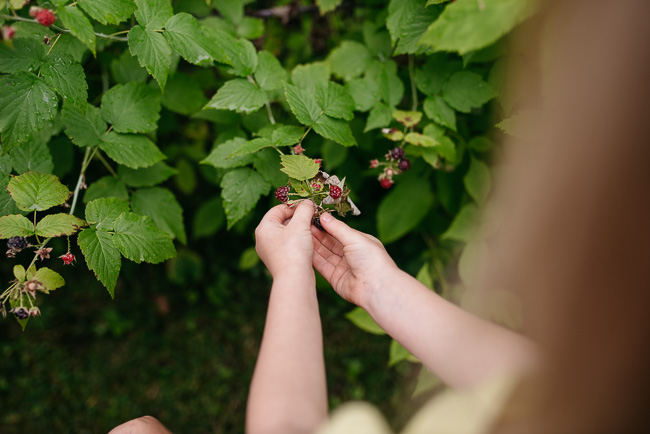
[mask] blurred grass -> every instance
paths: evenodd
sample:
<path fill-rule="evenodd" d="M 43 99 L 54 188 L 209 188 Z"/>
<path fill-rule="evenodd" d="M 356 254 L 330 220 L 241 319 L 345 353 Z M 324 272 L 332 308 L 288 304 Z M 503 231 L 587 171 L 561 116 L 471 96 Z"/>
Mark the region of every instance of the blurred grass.
<path fill-rule="evenodd" d="M 74 267 L 51 266 L 65 276 L 68 285 L 49 296 L 40 298 L 43 316 L 30 321 L 24 334 L 12 317 L 0 323 L 0 433 L 34 432 L 81 433 L 106 432 L 124 421 L 147 414 L 157 417 L 174 432 L 219 433 L 243 433 L 246 397 L 261 338 L 270 282 L 261 264 L 246 272 L 237 271 L 238 253 L 225 258 L 217 252 L 219 246 L 205 244 L 204 254 L 182 253 L 180 259 L 165 266 L 137 265 L 124 262 L 114 302 L 82 264 Z M 397 428 L 413 413 L 409 399 L 419 368 L 405 362 L 392 369 L 386 368 L 389 337 L 365 334 L 343 317 L 352 308 L 325 285 L 320 285 L 319 294 L 325 341 L 325 351 L 331 408 L 352 399 L 365 399 L 377 405 Z M 11 260 L 3 260 L 0 266 L 1 282 L 10 280 Z M 210 263 L 203 264 L 202 257 L 210 258 Z"/>

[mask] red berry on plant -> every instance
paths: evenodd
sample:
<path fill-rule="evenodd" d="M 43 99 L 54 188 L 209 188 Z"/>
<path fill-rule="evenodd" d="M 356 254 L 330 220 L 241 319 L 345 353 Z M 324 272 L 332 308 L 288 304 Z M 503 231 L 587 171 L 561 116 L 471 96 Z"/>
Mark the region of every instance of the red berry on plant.
<path fill-rule="evenodd" d="M 335 200 L 340 198 L 342 194 L 342 189 L 339 187 L 334 185 L 330 185 L 330 191 L 329 193 L 332 198 L 335 199 Z"/>
<path fill-rule="evenodd" d="M 303 153 L 304 153 L 305 149 L 300 145 L 302 144 L 297 144 L 299 145 L 294 146 L 293 150 L 295 154 L 299 155 Z"/>
<path fill-rule="evenodd" d="M 53 12 L 47 9 L 42 9 L 36 13 L 36 19 L 39 23 L 40 24 L 47 27 L 50 27 L 56 20 L 55 16 Z"/>
<path fill-rule="evenodd" d="M 64 265 L 68 265 L 73 263 L 75 260 L 75 256 L 71 253 L 69 252 L 65 254 L 60 256 L 64 263 Z"/>
<path fill-rule="evenodd" d="M 275 198 L 284 203 L 288 202 L 288 197 L 289 187 L 287 186 L 282 186 L 277 189 L 275 193 Z"/>
<path fill-rule="evenodd" d="M 2 30 L 2 36 L 4 40 L 12 40 L 15 34 L 15 30 L 13 27 L 9 26 L 5 26 Z"/>
<path fill-rule="evenodd" d="M 379 161 L 376 159 L 372 160 L 371 160 L 370 164 L 370 168 L 372 168 L 373 169 L 378 167 L 379 165 Z"/>
<path fill-rule="evenodd" d="M 390 179 L 385 178 L 380 181 L 380 185 L 384 188 L 387 189 L 391 188 L 391 187 L 393 183 Z"/>
<path fill-rule="evenodd" d="M 322 159 L 314 159 L 314 162 L 318 164 L 320 168 L 321 166 L 322 168 Z"/>
<path fill-rule="evenodd" d="M 29 15 L 34 18 L 36 18 L 37 14 L 44 9 L 37 6 L 31 6 L 29 10 Z"/>
<path fill-rule="evenodd" d="M 406 159 L 402 159 L 401 161 L 400 159 L 399 166 L 400 170 L 404 171 L 408 171 L 410 169 L 411 165 L 410 160 Z"/>

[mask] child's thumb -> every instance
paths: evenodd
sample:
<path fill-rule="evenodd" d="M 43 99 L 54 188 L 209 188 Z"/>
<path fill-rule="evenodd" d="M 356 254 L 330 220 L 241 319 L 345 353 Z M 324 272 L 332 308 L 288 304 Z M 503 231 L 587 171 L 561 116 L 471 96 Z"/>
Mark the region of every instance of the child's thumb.
<path fill-rule="evenodd" d="M 324 229 L 331 235 L 344 245 L 349 244 L 360 239 L 363 236 L 359 232 L 351 228 L 343 222 L 335 218 L 328 213 L 324 213 L 320 218 L 321 223 Z"/>

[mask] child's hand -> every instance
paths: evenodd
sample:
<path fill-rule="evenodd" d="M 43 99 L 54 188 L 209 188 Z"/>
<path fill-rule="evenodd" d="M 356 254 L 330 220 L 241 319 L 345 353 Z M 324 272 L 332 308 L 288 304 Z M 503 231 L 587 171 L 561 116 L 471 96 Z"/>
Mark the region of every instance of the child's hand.
<path fill-rule="evenodd" d="M 312 228 L 314 249 L 313 264 L 317 271 L 330 282 L 336 292 L 346 300 L 365 308 L 372 293 L 392 273 L 400 271 L 379 240 L 371 236 L 355 230 L 328 214 L 322 214 L 320 221 L 327 233 Z"/>
<path fill-rule="evenodd" d="M 290 208 L 284 204 L 275 207 L 268 211 L 256 229 L 255 233 L 256 241 L 256 251 L 274 278 L 284 274 L 293 274 L 301 270 L 311 270 L 312 264 L 313 246 L 310 228 L 314 210 L 312 201 L 304 201 L 294 208 Z"/>

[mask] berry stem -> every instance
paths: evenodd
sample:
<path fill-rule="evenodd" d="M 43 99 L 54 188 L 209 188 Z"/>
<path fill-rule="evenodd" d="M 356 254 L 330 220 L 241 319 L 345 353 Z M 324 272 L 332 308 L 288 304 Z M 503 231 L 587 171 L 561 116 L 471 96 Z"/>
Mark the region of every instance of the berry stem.
<path fill-rule="evenodd" d="M 408 55 L 408 67 L 411 86 L 412 98 L 412 111 L 416 111 L 418 106 L 418 101 L 417 90 L 415 81 L 414 64 L 414 60 L 412 55 Z"/>

